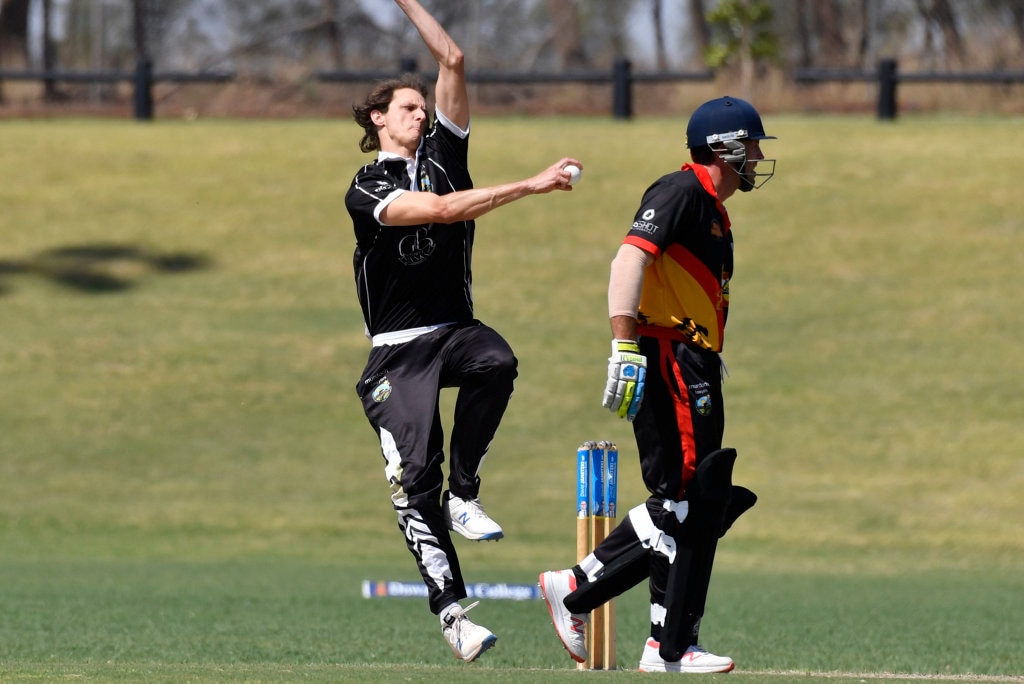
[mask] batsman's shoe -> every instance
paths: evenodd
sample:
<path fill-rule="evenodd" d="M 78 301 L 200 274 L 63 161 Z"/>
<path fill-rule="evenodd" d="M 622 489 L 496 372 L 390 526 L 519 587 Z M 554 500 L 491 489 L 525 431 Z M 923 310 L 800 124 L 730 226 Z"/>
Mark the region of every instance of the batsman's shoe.
<path fill-rule="evenodd" d="M 546 603 L 557 634 L 564 647 L 575 661 L 582 663 L 586 661 L 588 655 L 586 646 L 585 629 L 589 619 L 589 614 L 573 614 L 564 606 L 564 599 L 577 588 L 574 572 L 570 570 L 550 571 L 539 574 L 539 584 L 542 595 Z"/>
<path fill-rule="evenodd" d="M 470 663 L 495 644 L 497 637 L 489 630 L 470 621 L 466 616 L 467 612 L 479 603 L 476 602 L 464 609 L 457 605 L 442 621 L 442 633 L 452 649 L 456 658 Z"/>
<path fill-rule="evenodd" d="M 487 515 L 482 506 L 479 499 L 465 499 L 446 493 L 443 509 L 448 528 L 459 533 L 466 538 L 475 541 L 492 540 L 496 541 L 503 538 L 503 529 Z"/>
<path fill-rule="evenodd" d="M 708 652 L 698 645 L 692 645 L 685 652 L 680 661 L 670 662 L 663 660 L 659 654 L 660 643 L 652 638 L 648 638 L 638 669 L 644 672 L 716 673 L 730 672 L 734 667 L 734 662 L 730 657 L 714 655 Z"/>

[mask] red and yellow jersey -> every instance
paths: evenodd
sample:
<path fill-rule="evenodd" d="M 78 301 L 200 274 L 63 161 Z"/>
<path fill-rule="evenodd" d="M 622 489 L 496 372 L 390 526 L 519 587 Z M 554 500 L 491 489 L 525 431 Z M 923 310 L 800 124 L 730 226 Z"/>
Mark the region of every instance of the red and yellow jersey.
<path fill-rule="evenodd" d="M 723 204 L 719 201 L 710 177 L 702 166 L 686 164 L 678 171 L 665 175 L 648 188 L 624 242 L 636 246 L 656 257 L 645 271 L 638 315 L 640 335 L 657 336 L 668 335 L 714 352 L 721 352 L 729 302 L 729 284 L 733 267 L 733 242 L 728 215 Z"/>

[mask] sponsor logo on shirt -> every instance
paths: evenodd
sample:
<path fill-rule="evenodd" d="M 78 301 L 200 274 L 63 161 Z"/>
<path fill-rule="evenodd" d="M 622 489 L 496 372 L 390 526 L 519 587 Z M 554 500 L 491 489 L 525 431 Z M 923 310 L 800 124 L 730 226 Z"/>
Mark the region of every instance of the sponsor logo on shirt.
<path fill-rule="evenodd" d="M 640 219 L 635 220 L 632 225 L 632 230 L 649 234 L 653 234 L 659 230 L 659 226 L 652 221 L 656 214 L 655 209 L 646 209 L 641 215 Z"/>
<path fill-rule="evenodd" d="M 371 394 L 373 401 L 379 403 L 384 402 L 389 397 L 392 392 L 392 386 L 388 379 L 385 377 L 373 390 Z"/>
<path fill-rule="evenodd" d="M 415 233 L 406 236 L 400 240 L 398 246 L 400 263 L 407 266 L 417 265 L 422 263 L 430 257 L 435 249 L 435 242 L 429 237 L 427 228 L 418 228 Z"/>

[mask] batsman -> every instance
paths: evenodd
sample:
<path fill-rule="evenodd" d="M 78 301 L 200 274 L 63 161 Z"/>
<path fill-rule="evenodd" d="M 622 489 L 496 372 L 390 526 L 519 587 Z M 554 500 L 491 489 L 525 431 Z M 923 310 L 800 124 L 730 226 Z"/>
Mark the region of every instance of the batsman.
<path fill-rule="evenodd" d="M 603 406 L 632 422 L 643 480 L 651 497 L 628 512 L 618 527 L 582 561 L 571 569 L 541 573 L 540 585 L 559 639 L 576 662 L 587 658 L 584 630 L 592 610 L 647 578 L 650 592 L 650 631 L 639 662 L 640 671 L 698 673 L 729 672 L 735 667 L 732 658 L 711 653 L 700 645 L 699 636 L 717 544 L 736 519 L 757 501 L 751 490 L 731 484 L 736 450 L 722 447 L 724 424 L 722 385 L 725 369 L 721 359 L 733 265 L 733 231 L 724 202 L 734 194 L 759 188 L 775 174 L 775 160 L 764 158 L 759 142 L 768 138 L 756 108 L 740 98 L 722 97 L 704 103 L 694 111 L 685 130 L 691 162 L 655 181 L 645 192 L 631 226 L 611 264 L 608 297 L 612 342 Z"/>

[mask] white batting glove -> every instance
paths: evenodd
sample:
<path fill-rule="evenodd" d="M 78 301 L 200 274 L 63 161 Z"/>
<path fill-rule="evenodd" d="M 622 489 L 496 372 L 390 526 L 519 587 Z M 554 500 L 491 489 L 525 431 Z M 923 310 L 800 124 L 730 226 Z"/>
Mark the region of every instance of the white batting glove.
<path fill-rule="evenodd" d="M 633 340 L 623 340 L 613 339 L 612 344 L 612 353 L 609 359 L 608 378 L 603 399 L 603 406 L 630 421 L 634 419 L 641 404 L 645 385 L 646 363 L 645 357 L 639 353 L 638 343 Z"/>

